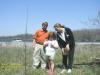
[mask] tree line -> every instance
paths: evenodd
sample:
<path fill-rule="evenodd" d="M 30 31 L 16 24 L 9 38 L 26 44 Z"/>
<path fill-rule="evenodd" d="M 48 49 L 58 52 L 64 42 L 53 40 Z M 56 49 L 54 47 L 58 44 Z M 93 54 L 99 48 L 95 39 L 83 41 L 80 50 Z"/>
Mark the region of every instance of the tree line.
<path fill-rule="evenodd" d="M 77 30 L 73 31 L 73 34 L 75 38 L 75 41 L 88 41 L 86 42 L 93 41 L 97 41 L 95 42 L 100 41 L 100 29 L 83 29 L 81 30 Z M 33 34 L 25 34 L 27 35 L 23 34 L 19 34 L 21 35 L 11 36 L 2 36 L 1 35 L 0 40 L 4 39 L 2 40 L 9 39 L 14 39 L 17 40 L 15 39 L 26 40 L 33 40 Z"/>
<path fill-rule="evenodd" d="M 81 30 L 73 31 L 74 37 L 75 37 L 75 41 L 100 41 L 100 29 L 85 29 Z"/>

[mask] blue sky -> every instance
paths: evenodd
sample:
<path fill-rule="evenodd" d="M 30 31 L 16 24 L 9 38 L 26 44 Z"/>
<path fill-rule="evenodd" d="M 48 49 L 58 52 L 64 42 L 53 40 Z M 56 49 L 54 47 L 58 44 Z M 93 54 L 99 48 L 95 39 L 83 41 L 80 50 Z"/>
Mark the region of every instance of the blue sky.
<path fill-rule="evenodd" d="M 42 22 L 47 21 L 49 23 L 48 30 L 50 31 L 54 31 L 53 26 L 56 23 L 60 23 L 66 26 L 67 27 L 71 28 L 72 30 L 76 30 L 88 28 L 92 28 L 80 22 L 83 21 L 87 21 L 88 19 L 88 17 L 93 17 L 97 16 L 98 11 L 100 11 L 100 0 L 0 0 L 0 36 L 8 36 L 12 35 L 23 34 L 25 33 L 26 17 L 26 9 L 28 6 L 28 23 L 27 32 L 31 34 L 33 34 L 37 31 L 36 30 L 41 28 L 41 26 Z"/>

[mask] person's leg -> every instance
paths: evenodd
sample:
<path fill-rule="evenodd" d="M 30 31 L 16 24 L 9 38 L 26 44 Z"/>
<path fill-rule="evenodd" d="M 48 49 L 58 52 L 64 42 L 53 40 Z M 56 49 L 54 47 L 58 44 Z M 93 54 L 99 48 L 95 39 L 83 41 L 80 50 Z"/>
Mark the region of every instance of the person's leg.
<path fill-rule="evenodd" d="M 48 68 L 49 70 L 50 68 L 50 63 L 49 56 L 46 56 L 46 61 Z"/>
<path fill-rule="evenodd" d="M 50 68 L 51 70 L 50 75 L 53 75 L 54 67 L 54 63 L 53 59 L 54 61 L 54 56 L 50 56 Z"/>
<path fill-rule="evenodd" d="M 63 57 L 63 65 L 65 69 L 67 66 L 67 55 L 62 55 Z"/>
<path fill-rule="evenodd" d="M 54 63 L 53 59 L 54 61 L 54 56 L 49 56 L 49 65 L 50 67 L 48 71 L 46 72 L 49 72 L 50 75 L 53 75 L 54 67 Z"/>
<path fill-rule="evenodd" d="M 51 72 L 51 68 L 49 67 L 51 67 L 50 60 L 48 60 L 48 64 L 49 68 L 47 71 L 47 72 Z"/>
<path fill-rule="evenodd" d="M 49 70 L 51 65 L 50 63 L 50 59 L 48 62 Z"/>
<path fill-rule="evenodd" d="M 68 63 L 68 68 L 71 69 L 72 69 L 73 60 L 74 54 L 74 49 L 73 47 L 69 53 L 68 60 L 69 60 Z"/>
<path fill-rule="evenodd" d="M 62 57 L 63 61 L 62 59 L 63 64 L 62 68 L 63 68 L 61 72 L 59 73 L 64 73 L 66 71 L 67 63 L 67 55 L 62 55 Z"/>
<path fill-rule="evenodd" d="M 39 45 L 37 43 L 33 54 L 33 63 L 32 67 L 35 68 L 39 65 L 40 61 L 40 54 Z"/>
<path fill-rule="evenodd" d="M 50 66 L 52 73 L 54 69 L 54 63 L 53 59 L 54 61 L 54 56 L 50 56 L 49 61 L 50 59 Z"/>
<path fill-rule="evenodd" d="M 54 61 L 52 60 L 50 60 L 50 64 L 51 72 L 55 71 L 54 70 Z"/>
<path fill-rule="evenodd" d="M 41 45 L 40 50 L 41 48 L 41 53 L 40 51 L 41 57 L 41 68 L 43 68 L 43 70 L 46 66 L 46 57 L 43 47 L 43 45 Z"/>

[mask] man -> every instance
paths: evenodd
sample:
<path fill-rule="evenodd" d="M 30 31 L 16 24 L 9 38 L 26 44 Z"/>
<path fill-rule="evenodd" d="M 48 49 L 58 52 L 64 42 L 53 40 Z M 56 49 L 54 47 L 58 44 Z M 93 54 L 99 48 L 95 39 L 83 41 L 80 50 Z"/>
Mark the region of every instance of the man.
<path fill-rule="evenodd" d="M 74 41 L 74 37 L 72 31 L 69 28 L 67 28 L 58 23 L 54 25 L 55 30 L 57 31 L 57 41 L 58 41 L 58 43 L 62 51 L 62 57 L 63 57 L 63 61 L 62 61 L 63 62 L 63 70 L 61 71 L 61 73 L 65 72 L 66 70 L 65 68 L 67 68 L 68 67 L 68 73 L 71 73 L 72 65 L 73 64 L 74 48 L 75 47 L 75 41 Z M 67 60 L 69 60 L 67 61 Z M 68 63 L 67 63 L 68 62 Z"/>
<path fill-rule="evenodd" d="M 42 24 L 42 28 L 38 30 L 37 31 L 33 37 L 33 47 L 34 51 L 33 58 L 33 66 L 32 64 L 33 68 L 35 68 L 39 66 L 39 64 L 41 64 L 41 68 L 44 69 L 45 69 L 46 65 L 45 59 L 45 55 L 43 47 L 43 44 L 46 39 L 48 39 L 49 33 L 47 30 L 48 24 L 47 22 L 43 22 Z"/>

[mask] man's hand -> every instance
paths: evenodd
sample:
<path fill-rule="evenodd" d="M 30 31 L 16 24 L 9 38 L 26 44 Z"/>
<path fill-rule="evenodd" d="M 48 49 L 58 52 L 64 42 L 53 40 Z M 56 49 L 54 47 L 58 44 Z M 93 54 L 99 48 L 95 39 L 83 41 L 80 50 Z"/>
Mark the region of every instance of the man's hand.
<path fill-rule="evenodd" d="M 35 39 L 33 39 L 33 46 L 32 47 L 34 51 L 35 48 Z"/>
<path fill-rule="evenodd" d="M 34 51 L 35 48 L 35 45 L 32 46 Z"/>
<path fill-rule="evenodd" d="M 47 43 L 42 44 L 45 46 L 49 44 Z"/>

